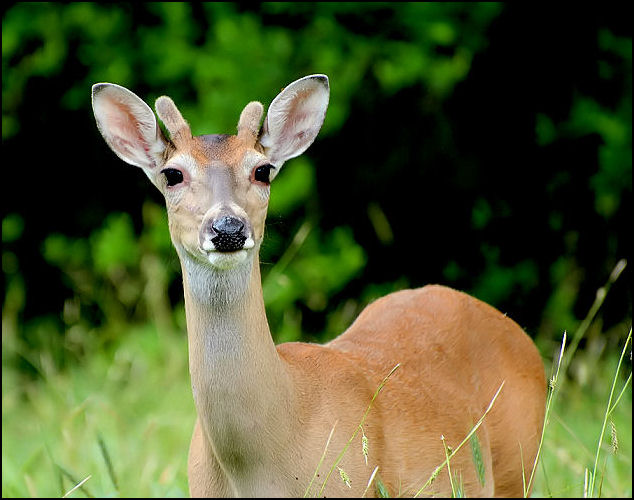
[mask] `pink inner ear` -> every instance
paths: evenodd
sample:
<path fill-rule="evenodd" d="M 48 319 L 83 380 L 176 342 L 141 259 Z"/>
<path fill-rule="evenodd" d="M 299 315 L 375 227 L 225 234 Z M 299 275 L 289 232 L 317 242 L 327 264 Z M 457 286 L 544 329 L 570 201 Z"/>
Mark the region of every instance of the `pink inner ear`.
<path fill-rule="evenodd" d="M 131 142 L 120 136 L 111 136 L 111 143 L 112 147 L 118 151 L 126 156 L 131 157 L 135 157 L 135 148 Z M 147 153 L 148 149 L 144 145 L 144 149 Z"/>
<path fill-rule="evenodd" d="M 320 83 L 309 81 L 293 84 L 277 96 L 270 106 L 266 121 L 266 131 L 260 143 L 267 149 L 267 153 L 273 161 L 282 162 L 297 156 L 305 151 L 315 139 L 323 122 L 328 100 L 328 89 Z"/>
<path fill-rule="evenodd" d="M 101 107 L 102 113 L 104 136 L 112 149 L 125 160 L 139 166 L 154 168 L 156 164 L 151 152 L 151 146 L 148 139 L 150 133 L 155 133 L 150 130 L 151 124 L 147 124 L 140 120 L 128 103 L 116 98 L 104 96 L 106 100 Z"/>
<path fill-rule="evenodd" d="M 111 100 L 110 102 L 114 109 L 108 113 L 108 119 L 110 122 L 112 132 L 117 135 L 120 141 L 126 144 L 132 149 L 136 143 L 141 146 L 146 153 L 149 152 L 149 146 L 140 129 L 140 125 L 138 121 L 127 106 L 120 102 Z"/>

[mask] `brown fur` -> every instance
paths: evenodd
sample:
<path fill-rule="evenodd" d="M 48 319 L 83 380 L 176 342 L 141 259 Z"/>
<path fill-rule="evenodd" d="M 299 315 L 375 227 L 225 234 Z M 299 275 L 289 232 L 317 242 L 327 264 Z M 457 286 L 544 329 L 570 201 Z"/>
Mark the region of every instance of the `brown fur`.
<path fill-rule="evenodd" d="M 495 488 L 490 490 L 497 496 L 523 496 L 521 454 L 524 458 L 524 468 L 530 470 L 534 460 L 542 427 L 546 390 L 542 361 L 533 343 L 517 324 L 490 306 L 463 293 L 442 286 L 429 286 L 416 290 L 408 290 L 389 295 L 370 305 L 347 331 L 329 344 L 333 348 L 346 352 L 366 374 L 368 379 L 378 383 L 377 378 L 397 362 L 402 364 L 386 387 L 381 404 L 388 409 L 383 418 L 383 426 L 389 428 L 385 421 L 399 422 L 396 428 L 402 441 L 417 440 L 422 425 L 431 436 L 431 443 L 443 433 L 451 446 L 456 446 L 484 412 L 501 383 L 506 382 L 482 428 L 491 449 L 487 453 L 485 441 L 481 443 L 485 455 L 490 455 Z M 413 467 L 399 466 L 399 453 L 382 461 L 396 464 L 383 469 L 387 483 L 395 488 L 398 474 L 415 482 L 426 468 L 442 462 L 443 452 L 430 453 L 420 448 L 418 460 L 404 457 Z M 469 452 L 462 455 L 465 486 L 472 485 L 478 490 L 472 474 L 473 465 Z M 489 493 L 487 485 L 480 491 Z M 453 464 L 452 471 L 461 465 Z"/>
<path fill-rule="evenodd" d="M 397 292 L 382 298 L 368 306 L 346 332 L 328 344 L 285 343 L 276 347 L 281 359 L 291 375 L 298 398 L 295 437 L 277 459 L 285 470 L 292 494 L 302 495 L 316 468 L 331 429 L 335 426 L 335 432 L 311 495 L 318 492 L 328 470 L 359 424 L 379 383 L 396 364 L 400 364 L 376 399 L 362 428 L 370 443 L 367 466 L 361 452 L 361 432 L 356 436 L 340 464 L 352 480 L 352 490 L 345 487 L 336 469 L 325 490 L 326 496 L 361 495 L 375 466 L 379 465 L 379 475 L 392 495 L 413 496 L 445 458 L 441 434 L 454 449 L 483 414 L 501 383 L 505 384 L 491 411 L 477 433 L 485 465 L 485 484 L 479 482 L 468 443 L 451 461 L 452 472 L 460 476 L 467 496 L 522 496 L 522 455 L 525 470 L 531 471 L 542 427 L 546 390 L 542 361 L 533 343 L 518 325 L 495 309 L 463 293 L 441 286 L 427 286 L 420 289 Z M 203 441 L 197 425 L 192 445 L 190 480 L 205 481 L 198 492 L 222 495 L 228 491 L 218 464 L 202 453 Z M 452 492 L 446 468 L 423 494 L 447 496 Z M 366 496 L 374 496 L 376 490 L 372 487 Z"/>

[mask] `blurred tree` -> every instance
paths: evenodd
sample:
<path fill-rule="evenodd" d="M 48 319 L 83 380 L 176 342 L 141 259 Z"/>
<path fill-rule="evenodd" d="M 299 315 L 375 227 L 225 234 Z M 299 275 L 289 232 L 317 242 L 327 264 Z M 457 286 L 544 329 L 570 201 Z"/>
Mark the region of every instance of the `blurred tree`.
<path fill-rule="evenodd" d="M 621 7 L 548 7 L 548 12 L 527 5 L 487 3 L 167 3 L 18 3 L 3 8 L 2 134 L 7 176 L 3 220 L 3 344 L 22 354 L 53 344 L 57 364 L 84 354 L 104 339 L 116 339 L 122 322 L 151 320 L 183 328 L 178 263 L 169 242 L 161 197 L 140 171 L 122 163 L 108 149 L 96 130 L 90 106 L 90 86 L 106 80 L 129 87 L 150 104 L 163 92 L 173 97 L 196 133 L 233 133 L 242 106 L 255 98 L 267 105 L 282 86 L 306 74 L 324 72 L 331 78 L 332 95 L 326 122 L 318 140 L 304 156 L 290 162 L 273 185 L 268 229 L 261 257 L 271 328 L 280 340 L 329 338 L 341 332 L 368 301 L 395 289 L 437 281 L 468 291 L 507 312 L 532 334 L 556 337 L 579 322 L 616 261 L 631 254 L 631 99 L 631 28 Z M 631 270 L 613 288 L 603 313 L 605 330 L 631 322 Z M 170 303 L 176 315 L 165 314 Z"/>

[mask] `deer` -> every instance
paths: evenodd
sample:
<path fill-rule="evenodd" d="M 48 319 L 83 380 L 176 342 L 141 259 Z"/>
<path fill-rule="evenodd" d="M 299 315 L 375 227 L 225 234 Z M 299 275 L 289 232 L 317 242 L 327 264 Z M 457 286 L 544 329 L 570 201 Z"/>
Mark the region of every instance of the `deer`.
<path fill-rule="evenodd" d="M 547 389 L 541 357 L 531 338 L 517 323 L 493 307 L 468 294 L 439 284 L 397 291 L 370 302 L 344 333 L 326 343 L 291 342 L 275 345 L 265 311 L 259 257 L 272 183 L 286 161 L 302 154 L 313 143 L 324 123 L 330 96 L 329 77 L 315 73 L 291 82 L 272 100 L 264 117 L 264 107 L 258 100 L 247 103 L 239 117 L 236 134 L 194 135 L 172 99 L 163 95 L 155 101 L 156 116 L 143 100 L 127 88 L 111 83 L 96 83 L 92 88 L 92 106 L 97 127 L 110 149 L 124 162 L 140 168 L 165 197 L 169 230 L 182 270 L 191 387 L 197 415 L 188 455 L 188 480 L 191 497 L 246 496 L 269 497 L 328 496 L 376 496 L 377 477 L 392 496 L 451 496 L 453 480 L 446 471 L 434 472 L 486 413 L 475 433 L 479 460 L 466 445 L 451 457 L 450 469 L 468 496 L 524 496 L 523 485 L 535 461 L 543 425 Z"/>

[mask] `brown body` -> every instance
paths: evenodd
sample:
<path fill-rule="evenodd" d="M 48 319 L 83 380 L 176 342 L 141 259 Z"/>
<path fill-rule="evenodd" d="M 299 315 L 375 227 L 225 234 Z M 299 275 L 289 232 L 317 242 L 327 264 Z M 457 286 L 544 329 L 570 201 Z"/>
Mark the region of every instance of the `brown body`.
<path fill-rule="evenodd" d="M 302 496 L 313 475 L 333 425 L 335 429 L 327 454 L 311 492 L 317 494 L 330 467 L 355 430 L 380 382 L 396 364 L 401 363 L 374 402 L 363 427 L 368 440 L 368 465 L 362 453 L 361 432 L 356 436 L 340 465 L 351 479 L 351 489 L 344 485 L 337 472 L 328 480 L 325 496 L 361 496 L 375 466 L 379 466 L 378 473 L 391 495 L 413 496 L 445 458 L 441 435 L 451 447 L 457 446 L 483 414 L 503 380 L 505 385 L 478 432 L 486 470 L 485 483 L 480 483 L 469 446 L 458 453 L 451 463 L 453 471 L 460 471 L 465 490 L 469 496 L 523 496 L 522 467 L 529 472 L 534 462 L 543 422 L 546 386 L 541 359 L 531 340 L 516 323 L 488 305 L 463 293 L 441 286 L 427 286 L 420 289 L 393 293 L 369 305 L 347 331 L 326 345 L 288 343 L 277 346 L 281 360 L 287 367 L 298 394 L 294 437 L 282 456 L 270 458 L 280 462 L 280 480 L 291 486 L 284 496 Z M 205 452 L 204 439 L 197 424 L 190 451 L 190 474 L 192 496 L 216 496 L 233 493 L 217 462 Z M 447 495 L 451 490 L 446 468 L 423 494 Z M 375 489 L 371 488 L 365 496 L 374 496 Z"/>
<path fill-rule="evenodd" d="M 483 415 L 503 382 L 504 386 L 478 431 L 476 449 L 469 443 L 450 459 L 451 472 L 468 496 L 523 496 L 523 472 L 532 470 L 542 428 L 546 390 L 542 361 L 533 343 L 518 325 L 495 309 L 463 293 L 437 285 L 393 293 L 370 304 L 346 332 L 326 345 L 295 343 L 274 346 L 264 309 L 258 253 L 262 241 L 271 182 L 285 161 L 302 153 L 314 140 L 324 119 L 330 91 L 326 75 L 313 75 L 293 82 L 272 101 L 261 130 L 262 104 L 250 102 L 240 116 L 237 136 L 194 136 L 170 98 L 160 96 L 155 106 L 171 137 L 164 137 L 150 108 L 129 90 L 114 84 L 96 84 L 93 88 L 93 107 L 99 129 L 112 150 L 126 162 L 140 167 L 165 196 L 171 237 L 181 262 L 188 333 L 190 376 L 198 416 L 190 448 L 189 479 L 191 496 L 375 496 L 379 477 L 391 496 L 432 495 L 449 496 L 452 491 L 446 467 L 422 493 L 420 489 L 445 459 L 445 444 L 454 450 Z M 397 367 L 362 420 L 379 384 L 398 363 Z M 378 466 L 378 474 L 366 493 L 368 482 Z M 355 436 L 340 461 L 336 462 L 355 432 Z M 363 454 L 362 435 L 367 439 L 367 456 Z"/>

